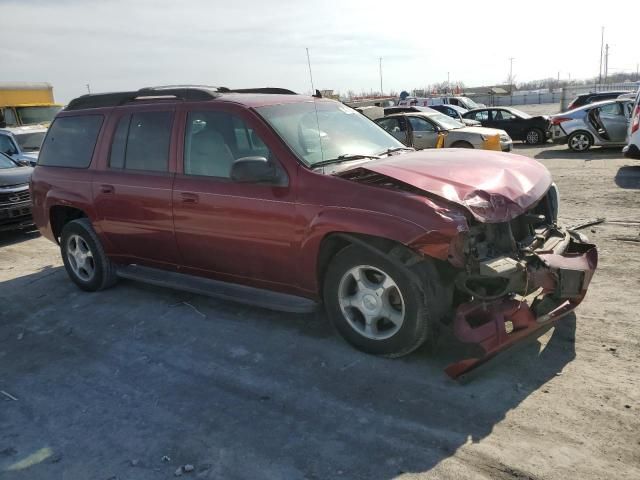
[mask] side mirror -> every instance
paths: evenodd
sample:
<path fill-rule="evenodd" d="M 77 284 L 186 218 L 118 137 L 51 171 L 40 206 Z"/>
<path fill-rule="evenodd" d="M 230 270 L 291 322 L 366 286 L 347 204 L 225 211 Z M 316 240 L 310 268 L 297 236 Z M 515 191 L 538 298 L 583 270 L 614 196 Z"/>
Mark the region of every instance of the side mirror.
<path fill-rule="evenodd" d="M 278 173 L 273 163 L 269 162 L 267 158 L 259 156 L 252 156 L 240 158 L 234 161 L 231 168 L 231 179 L 236 182 L 243 183 L 278 183 L 279 178 Z"/>

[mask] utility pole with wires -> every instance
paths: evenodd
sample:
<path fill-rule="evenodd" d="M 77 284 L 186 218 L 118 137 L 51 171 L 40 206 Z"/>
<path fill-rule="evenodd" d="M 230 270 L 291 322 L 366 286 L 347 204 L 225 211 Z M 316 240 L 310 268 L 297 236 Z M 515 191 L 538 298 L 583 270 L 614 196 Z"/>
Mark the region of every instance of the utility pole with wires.
<path fill-rule="evenodd" d="M 310 49 L 306 48 L 306 52 L 307 56 L 309 73 L 310 77 L 310 81 L 311 85 L 312 95 L 315 95 L 315 91 L 311 67 L 309 50 Z"/>
<path fill-rule="evenodd" d="M 90 84 L 86 83 L 88 84 L 85 84 L 87 89 L 87 91 L 90 95 L 91 91 L 90 88 Z"/>
<path fill-rule="evenodd" d="M 379 57 L 379 67 L 380 85 L 380 95 L 383 96 L 383 85 L 382 66 L 382 57 Z"/>
<path fill-rule="evenodd" d="M 509 79 L 509 93 L 511 94 L 513 90 L 513 63 L 514 57 L 509 57 L 510 64 Z"/>
<path fill-rule="evenodd" d="M 601 31 L 601 42 L 600 57 L 600 61 L 599 76 L 598 83 L 601 84 L 602 82 L 603 62 L 603 57 L 604 37 L 604 26 L 602 26 Z"/>
<path fill-rule="evenodd" d="M 609 46 L 608 42 L 605 46 L 604 70 L 604 82 L 606 85 L 608 74 L 609 52 Z"/>

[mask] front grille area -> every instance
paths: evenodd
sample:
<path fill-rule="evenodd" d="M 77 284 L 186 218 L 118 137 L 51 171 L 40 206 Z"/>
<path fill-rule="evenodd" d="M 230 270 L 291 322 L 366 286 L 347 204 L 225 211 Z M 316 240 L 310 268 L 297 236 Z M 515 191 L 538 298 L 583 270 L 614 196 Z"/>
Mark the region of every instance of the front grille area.
<path fill-rule="evenodd" d="M 31 196 L 28 188 L 15 191 L 16 187 L 12 187 L 10 188 L 0 189 L 0 224 L 5 224 L 19 221 L 31 215 Z"/>
<path fill-rule="evenodd" d="M 4 192 L 0 188 L 0 208 L 5 207 L 19 203 L 26 202 L 30 201 L 30 193 L 28 189 L 16 192 Z"/>

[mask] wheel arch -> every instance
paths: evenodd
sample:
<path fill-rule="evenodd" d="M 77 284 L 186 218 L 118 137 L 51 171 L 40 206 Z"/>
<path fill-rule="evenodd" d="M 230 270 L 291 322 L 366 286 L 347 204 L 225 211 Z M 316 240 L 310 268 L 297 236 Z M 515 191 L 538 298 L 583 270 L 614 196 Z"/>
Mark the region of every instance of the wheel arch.
<path fill-rule="evenodd" d="M 58 244 L 62 230 L 67 223 L 80 218 L 89 218 L 85 211 L 79 208 L 65 205 L 54 205 L 49 208 L 49 221 L 52 234 Z"/>

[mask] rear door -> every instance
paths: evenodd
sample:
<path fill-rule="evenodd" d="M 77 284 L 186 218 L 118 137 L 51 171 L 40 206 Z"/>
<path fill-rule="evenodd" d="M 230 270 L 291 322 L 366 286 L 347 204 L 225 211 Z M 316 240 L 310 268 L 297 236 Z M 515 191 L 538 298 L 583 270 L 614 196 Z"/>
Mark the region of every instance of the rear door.
<path fill-rule="evenodd" d="M 407 119 L 411 129 L 412 146 L 417 149 L 435 148 L 438 140 L 438 133 L 435 125 L 423 118 L 414 116 L 408 116 Z"/>
<path fill-rule="evenodd" d="M 133 261 L 156 266 L 168 266 L 177 264 L 178 259 L 173 227 L 171 195 L 175 166 L 175 141 L 172 128 L 175 111 L 175 106 L 165 104 L 131 108 L 118 108 L 109 120 L 110 138 L 105 139 L 108 143 L 93 179 L 94 203 L 98 214 L 100 227 L 121 256 Z"/>
<path fill-rule="evenodd" d="M 388 117 L 374 120 L 376 123 L 390 134 L 395 138 L 404 144 L 410 147 L 407 124 L 405 118 L 401 116 L 396 117 Z"/>
<path fill-rule="evenodd" d="M 629 119 L 629 113 L 624 107 L 624 102 L 616 102 L 598 107 L 599 113 L 599 119 L 611 142 L 620 143 L 625 142 Z"/>
<path fill-rule="evenodd" d="M 490 119 L 488 110 L 479 110 L 475 111 L 469 112 L 464 115 L 464 118 L 475 120 L 480 122 L 482 126 L 489 126 Z"/>

